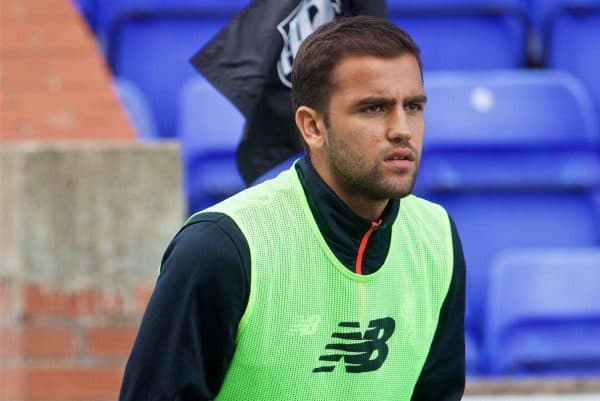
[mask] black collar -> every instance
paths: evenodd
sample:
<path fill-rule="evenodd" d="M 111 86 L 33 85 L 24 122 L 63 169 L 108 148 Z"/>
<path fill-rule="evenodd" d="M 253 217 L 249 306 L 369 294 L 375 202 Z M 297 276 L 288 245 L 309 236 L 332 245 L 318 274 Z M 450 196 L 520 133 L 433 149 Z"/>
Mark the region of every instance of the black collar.
<path fill-rule="evenodd" d="M 308 200 L 309 205 L 321 232 L 326 241 L 336 256 L 345 266 L 354 271 L 358 247 L 363 236 L 371 228 L 371 221 L 358 215 L 323 181 L 310 162 L 308 158 L 303 157 L 296 164 L 296 169 Z M 381 217 L 382 223 L 375 231 L 369 240 L 367 251 L 365 255 L 365 275 L 377 270 L 385 260 L 391 236 L 391 227 L 398 213 L 400 205 L 400 200 L 392 198 L 386 207 Z"/>

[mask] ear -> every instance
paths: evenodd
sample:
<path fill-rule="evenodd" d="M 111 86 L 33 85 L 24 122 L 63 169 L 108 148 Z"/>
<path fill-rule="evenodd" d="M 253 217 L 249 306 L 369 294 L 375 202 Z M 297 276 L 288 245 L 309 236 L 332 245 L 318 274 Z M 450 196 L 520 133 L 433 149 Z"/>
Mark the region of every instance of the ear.
<path fill-rule="evenodd" d="M 322 147 L 325 140 L 325 135 L 326 131 L 322 115 L 316 110 L 306 106 L 301 106 L 296 110 L 295 117 L 295 122 L 304 140 L 308 145 L 310 149 L 316 149 Z"/>

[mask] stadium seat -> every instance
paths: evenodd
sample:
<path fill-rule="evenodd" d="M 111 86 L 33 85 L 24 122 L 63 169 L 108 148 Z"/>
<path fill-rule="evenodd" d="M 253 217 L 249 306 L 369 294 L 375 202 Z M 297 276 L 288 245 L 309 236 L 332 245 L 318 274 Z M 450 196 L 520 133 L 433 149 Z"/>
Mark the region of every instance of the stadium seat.
<path fill-rule="evenodd" d="M 578 77 L 587 87 L 594 101 L 597 113 L 600 117 L 600 81 L 597 76 L 600 69 L 600 52 L 597 47 L 600 42 L 600 0 L 584 1 L 580 0 L 568 7 L 564 7 L 559 9 L 549 17 L 546 28 L 545 43 L 546 63 L 548 67 L 567 71 Z"/>
<path fill-rule="evenodd" d="M 185 174 L 185 186 L 189 212 L 192 213 L 209 206 L 237 192 L 245 187 L 236 165 L 236 150 L 242 134 L 244 119 L 240 112 L 219 92 L 204 79 L 200 77 L 194 77 L 184 83 L 181 95 L 179 121 L 179 137 L 181 142 L 183 162 Z"/>
<path fill-rule="evenodd" d="M 585 249 L 507 250 L 493 264 L 490 275 L 488 311 L 486 322 L 486 335 L 485 350 L 488 370 L 490 374 L 537 375 L 600 375 L 600 296 L 600 247 Z"/>
<path fill-rule="evenodd" d="M 98 34 L 106 54 L 110 67 L 115 75 L 126 78 L 136 83 L 148 99 L 156 117 L 160 135 L 164 137 L 174 137 L 177 131 L 176 122 L 177 109 L 176 101 L 183 82 L 197 73 L 189 62 L 190 58 L 224 26 L 249 0 L 228 1 L 158 0 L 125 0 L 98 2 Z"/>
<path fill-rule="evenodd" d="M 576 79 L 565 73 L 553 71 L 535 72 L 512 71 L 506 72 L 425 73 L 425 82 L 427 94 L 425 147 L 416 188 L 427 198 L 444 205 L 458 225 L 467 262 L 468 296 L 473 307 L 473 325 L 480 342 L 485 311 L 485 298 L 489 265 L 493 257 L 503 249 L 515 247 L 600 246 L 600 211 L 597 198 L 600 187 L 600 155 L 595 147 L 599 140 L 597 124 L 589 98 Z"/>
<path fill-rule="evenodd" d="M 426 70 L 441 69 L 491 69 L 524 67 L 527 61 L 527 40 L 528 24 L 526 0 L 461 0 L 457 1 L 435 0 L 389 0 L 388 4 L 390 20 L 407 31 L 419 45 L 422 51 L 423 66 Z"/>
<path fill-rule="evenodd" d="M 470 331 L 466 330 L 465 333 L 465 368 L 466 374 L 470 376 L 474 376 L 480 374 L 479 363 L 479 359 L 480 355 L 479 348 L 476 341 L 474 335 Z"/>
<path fill-rule="evenodd" d="M 134 83 L 126 79 L 116 78 L 113 83 L 114 88 L 122 105 L 125 109 L 129 118 L 136 130 L 137 136 L 142 139 L 147 140 L 159 139 L 157 126 L 152 112 L 144 95 Z"/>
<path fill-rule="evenodd" d="M 530 19 L 537 29 L 545 30 L 544 25 L 548 25 L 556 16 L 563 13 L 568 9 L 576 9 L 584 7 L 585 8 L 596 5 L 598 4 L 599 0 L 530 0 Z"/>
<path fill-rule="evenodd" d="M 465 317 L 465 353 L 466 373 L 471 376 L 480 374 L 480 363 L 481 355 L 479 342 L 476 340 L 476 336 L 472 322 L 472 315 L 469 303 L 467 302 Z"/>
<path fill-rule="evenodd" d="M 432 165 L 421 170 L 420 185 L 451 189 L 457 186 L 460 178 L 460 187 L 503 186 L 552 186 L 559 182 L 570 185 L 588 186 L 597 182 L 597 174 L 592 174 L 598 166 L 598 154 L 594 151 L 600 143 L 600 132 L 592 101 L 582 84 L 570 74 L 558 71 L 520 71 L 443 72 L 430 72 L 425 74 L 425 84 L 428 100 L 426 118 L 425 162 Z M 504 158 L 494 163 L 494 158 L 500 152 Z"/>
<path fill-rule="evenodd" d="M 196 13 L 202 12 L 207 18 L 214 17 L 232 16 L 249 4 L 252 0 L 230 0 L 226 1 L 218 0 L 130 0 L 110 1 L 86 0 L 75 0 L 75 2 L 85 5 L 86 9 L 94 9 L 96 14 L 96 20 L 101 34 L 106 34 L 118 20 L 127 20 L 138 17 L 143 17 L 139 14 L 150 14 L 158 12 L 189 11 Z"/>

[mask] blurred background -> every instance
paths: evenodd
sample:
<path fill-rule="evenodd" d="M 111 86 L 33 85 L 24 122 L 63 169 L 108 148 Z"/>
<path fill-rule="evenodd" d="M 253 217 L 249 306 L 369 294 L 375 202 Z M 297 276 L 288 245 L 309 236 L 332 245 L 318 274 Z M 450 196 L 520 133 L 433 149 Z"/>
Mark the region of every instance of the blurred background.
<path fill-rule="evenodd" d="M 487 400 L 485 393 L 565 393 L 564 399 L 599 399 L 600 365 L 600 0 L 387 0 L 389 20 L 408 31 L 421 47 L 427 96 L 425 149 L 415 193 L 445 206 L 458 225 L 467 261 L 467 367 L 470 398 Z M 168 217 L 162 234 L 148 242 L 152 249 L 143 254 L 157 266 L 166 243 L 183 218 L 246 187 L 236 167 L 236 151 L 244 126 L 244 116 L 189 63 L 190 58 L 251 2 L 247 0 L 2 0 L 1 74 L 3 227 L 21 227 L 31 210 L 5 193 L 16 190 L 21 198 L 37 197 L 42 180 L 27 188 L 13 172 L 26 176 L 32 169 L 11 159 L 8 145 L 100 141 L 100 152 L 115 141 L 156 151 L 144 158 L 115 165 L 113 154 L 100 163 L 121 181 L 115 188 L 126 189 L 137 176 L 121 177 L 119 170 L 146 171 L 148 184 L 136 191 L 137 207 Z M 72 287 L 64 294 L 59 283 L 40 291 L 56 274 L 40 275 L 45 263 L 32 261 L 25 280 L 17 270 L 30 259 L 3 257 L 1 282 L 3 365 L 12 369 L 0 392 L 6 400 L 111 400 L 115 389 L 152 281 L 146 273 L 146 287 L 133 284 L 125 292 L 109 293 L 111 307 L 106 307 L 106 296 L 84 295 L 95 283 Z M 29 236 L 2 228 L 3 252 L 21 254 Z M 80 380 L 90 387 L 54 395 L 31 388 L 68 377 L 61 387 Z M 108 394 L 94 388 L 94 372 L 86 376 L 72 374 L 93 367 L 104 371 Z M 58 344 L 68 338 L 66 355 L 39 349 L 50 337 Z M 174 141 L 181 150 L 160 164 L 156 153 L 171 152 Z M 28 301 L 43 303 L 47 309 L 27 310 Z M 140 225 L 139 235 L 150 235 L 153 226 Z M 108 348 L 109 358 L 102 352 L 104 341 L 119 343 Z M 595 392 L 590 398 L 575 398 L 574 392 Z M 53 160 L 45 160 L 39 169 L 54 169 Z M 64 327 L 64 313 L 78 316 Z M 122 262 L 125 248 L 108 264 Z M 65 174 L 77 177 L 79 162 Z M 57 365 L 63 373 L 43 375 Z M 12 216 L 17 208 L 25 216 L 16 221 Z M 32 287 L 22 284 L 33 277 L 38 282 Z M 44 369 L 23 371 L 31 363 Z M 134 287 L 138 298 L 127 303 Z M 64 185 L 63 195 L 76 184 Z M 50 242 L 31 251 L 50 248 Z M 146 263 L 136 269 L 153 270 Z M 40 226 L 31 225 L 32 236 Z M 33 321 L 33 329 L 22 322 Z"/>

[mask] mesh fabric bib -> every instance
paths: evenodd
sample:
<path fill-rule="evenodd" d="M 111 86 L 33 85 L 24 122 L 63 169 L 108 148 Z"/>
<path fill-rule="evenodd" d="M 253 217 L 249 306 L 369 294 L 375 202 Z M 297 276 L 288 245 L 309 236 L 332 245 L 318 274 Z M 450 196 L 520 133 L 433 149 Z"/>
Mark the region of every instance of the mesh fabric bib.
<path fill-rule="evenodd" d="M 377 272 L 364 276 L 355 275 L 339 262 L 328 247 L 314 220 L 296 173 L 293 167 L 275 179 L 247 190 L 209 209 L 225 213 L 234 220 L 247 239 L 251 256 L 251 284 L 249 302 L 239 326 L 236 351 L 217 400 L 295 400 L 394 401 L 409 400 L 427 356 L 436 328 L 440 309 L 451 281 L 453 256 L 449 220 L 441 207 L 411 196 L 402 199 L 399 213 L 393 227 L 390 249 L 383 265 Z"/>

